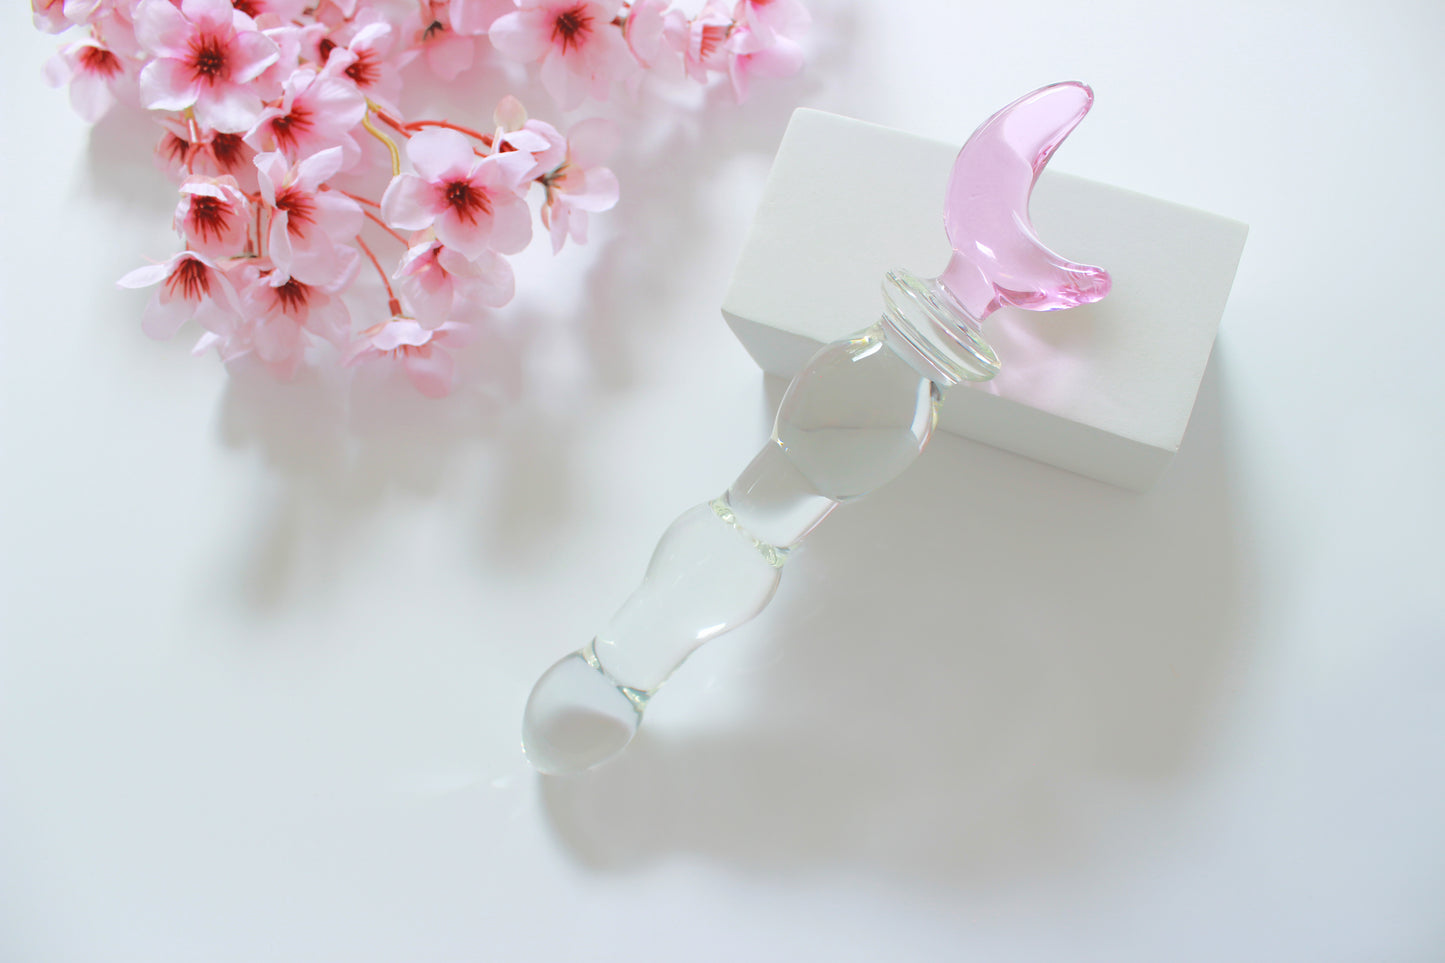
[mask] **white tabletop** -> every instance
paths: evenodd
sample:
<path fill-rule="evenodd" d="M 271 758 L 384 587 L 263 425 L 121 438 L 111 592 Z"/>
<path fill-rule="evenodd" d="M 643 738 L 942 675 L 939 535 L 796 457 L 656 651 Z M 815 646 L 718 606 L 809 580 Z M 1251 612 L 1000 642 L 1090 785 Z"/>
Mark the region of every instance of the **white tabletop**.
<path fill-rule="evenodd" d="M 499 315 L 473 387 L 439 404 L 371 384 L 345 400 L 324 380 L 284 386 L 148 340 L 138 329 L 144 294 L 116 290 L 115 277 L 170 250 L 171 189 L 150 166 L 148 133 L 111 118 L 91 133 L 39 79 L 54 40 L 32 31 L 23 5 L 3 10 L 4 232 L 0 392 L 0 958 L 6 961 L 578 961 L 582 960 L 1437 961 L 1445 957 L 1445 510 L 1445 338 L 1439 317 L 1444 7 L 1432 2 L 1273 4 L 816 2 L 816 54 L 804 77 L 658 120 L 662 143 L 631 142 L 616 165 L 625 197 L 590 246 L 553 259 L 541 243 L 519 262 L 521 296 Z M 1177 460 L 1153 492 L 1138 496 L 946 436 L 900 482 L 834 516 L 788 564 L 777 600 L 757 621 L 700 651 L 655 699 L 640 740 L 616 763 L 577 780 L 542 781 L 519 751 L 519 713 L 534 677 L 591 635 L 636 583 L 657 536 L 674 515 L 721 490 L 762 441 L 776 396 L 719 319 L 718 305 L 789 110 L 802 104 L 957 141 L 994 108 L 1046 81 L 1090 81 L 1098 105 L 1055 160 L 1061 169 L 1236 217 L 1253 229 L 1195 416 Z"/>

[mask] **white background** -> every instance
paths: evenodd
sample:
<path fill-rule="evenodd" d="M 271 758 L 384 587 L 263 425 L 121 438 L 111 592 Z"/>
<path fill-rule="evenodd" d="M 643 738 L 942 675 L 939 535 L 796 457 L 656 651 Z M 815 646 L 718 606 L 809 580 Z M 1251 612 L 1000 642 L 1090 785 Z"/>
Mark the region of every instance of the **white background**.
<path fill-rule="evenodd" d="M 522 258 L 519 298 L 498 317 L 472 388 L 438 404 L 372 383 L 346 397 L 316 378 L 285 387 L 145 339 L 137 324 L 145 296 L 113 288 L 125 270 L 170 253 L 171 190 L 149 166 L 148 134 L 112 117 L 91 133 L 38 76 L 55 41 L 32 31 L 21 3 L 3 10 L 3 321 L 0 338 L 0 957 L 7 961 L 570 961 L 574 960 L 1429 961 L 1445 960 L 1445 510 L 1445 341 L 1440 316 L 1443 7 L 1436 3 L 817 3 L 816 53 L 804 78 L 656 119 L 666 138 L 628 144 L 616 164 L 625 198 L 587 249 Z M 716 311 L 789 110 L 799 103 L 960 142 L 988 112 L 1035 86 L 1076 77 L 1094 85 L 1098 105 L 1055 160 L 1058 168 L 1246 220 L 1253 230 L 1189 433 L 1157 489 L 1140 497 L 948 436 L 893 487 L 835 516 L 790 563 L 776 602 L 753 624 L 700 652 L 654 701 L 644 734 L 623 759 L 580 780 L 541 782 L 519 753 L 518 720 L 530 683 L 554 659 L 584 642 L 635 585 L 656 537 L 675 514 L 722 489 L 764 439 L 775 398 Z"/>

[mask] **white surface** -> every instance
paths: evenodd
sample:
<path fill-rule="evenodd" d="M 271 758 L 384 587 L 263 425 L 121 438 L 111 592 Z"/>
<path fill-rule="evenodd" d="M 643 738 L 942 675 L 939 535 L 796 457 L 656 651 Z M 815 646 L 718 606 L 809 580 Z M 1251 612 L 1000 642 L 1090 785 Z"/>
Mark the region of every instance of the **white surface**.
<path fill-rule="evenodd" d="M 618 164 L 628 198 L 591 252 L 527 258 L 509 332 L 488 354 L 496 399 L 371 403 L 349 417 L 320 388 L 232 378 L 138 332 L 140 304 L 112 279 L 168 247 L 169 193 L 114 124 L 88 134 L 37 77 L 53 41 L 31 33 L 22 4 L 4 10 L 4 313 L 0 347 L 0 958 L 8 961 L 573 961 L 590 960 L 1419 961 L 1445 958 L 1445 671 L 1442 330 L 1433 297 L 1442 243 L 1439 4 L 978 4 L 817 4 L 821 49 L 806 77 L 734 110 L 724 102 L 655 158 Z M 1066 170 L 1246 220 L 1252 234 L 1192 425 L 1176 461 L 1150 494 L 1134 495 L 974 443 L 943 437 L 898 484 L 830 519 L 790 563 L 777 599 L 757 622 L 701 651 L 654 701 L 644 740 L 620 763 L 578 783 L 539 783 L 519 755 L 518 723 L 527 688 L 545 666 L 586 639 L 635 585 L 657 536 L 677 513 L 728 483 L 765 437 L 770 395 L 716 311 L 788 112 L 798 102 L 950 141 L 1021 91 L 1071 76 L 1094 84 L 1098 107 L 1057 158 Z"/>
<path fill-rule="evenodd" d="M 1247 233 L 1242 223 L 1050 169 L 1039 178 L 1030 209 L 1034 222 L 1049 247 L 1082 262 L 1106 266 L 1114 287 L 1104 302 L 1046 315 L 1006 307 L 986 320 L 984 333 L 1003 361 L 1000 373 L 987 383 L 964 383 L 947 392 L 938 420 L 943 430 L 1140 492 L 1151 487 L 1175 456 L 1189 420 Z M 942 226 L 942 198 L 961 139 L 947 143 L 819 111 L 799 110 L 789 124 L 722 304 L 726 320 L 764 371 L 787 378 L 793 376 L 819 346 L 874 324 L 883 307 L 879 289 L 884 272 L 901 266 L 925 278 L 939 275 L 951 254 Z"/>

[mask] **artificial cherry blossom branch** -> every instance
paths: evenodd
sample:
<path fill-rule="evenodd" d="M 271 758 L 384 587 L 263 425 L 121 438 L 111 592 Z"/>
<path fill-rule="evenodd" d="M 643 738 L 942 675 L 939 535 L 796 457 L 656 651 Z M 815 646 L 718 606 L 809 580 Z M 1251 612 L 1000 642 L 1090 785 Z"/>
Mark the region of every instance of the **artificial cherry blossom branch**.
<path fill-rule="evenodd" d="M 541 186 L 537 214 L 555 249 L 586 240 L 589 215 L 610 210 L 620 189 L 605 161 L 617 136 L 605 120 L 584 120 L 565 132 L 530 115 L 514 97 L 500 99 L 491 133 L 444 118 L 407 118 L 400 109 L 403 67 L 417 62 L 451 82 L 484 53 L 530 66 L 562 110 L 607 97 L 619 85 L 633 90 L 642 73 L 678 75 L 702 82 L 725 75 L 741 101 L 753 76 L 785 76 L 801 66 L 799 39 L 809 20 L 800 0 L 710 0 L 691 18 L 661 0 L 422 0 L 410 5 L 367 0 L 31 0 L 35 25 L 46 32 L 83 31 L 46 65 L 46 80 L 69 87 L 72 106 L 93 122 L 120 101 L 147 109 L 162 129 L 155 155 L 179 186 L 174 224 L 184 249 L 164 263 L 138 268 L 119 283 L 156 288 L 141 323 L 147 334 L 168 338 L 188 322 L 204 330 L 196 351 L 215 349 L 226 362 L 254 356 L 283 379 L 305 364 L 324 363 L 328 343 L 345 364 L 387 359 L 398 362 L 423 394 L 442 396 L 452 385 L 449 351 L 471 339 L 470 317 L 509 302 L 516 286 L 508 259 L 533 239 L 531 187 Z M 388 318 L 355 329 L 344 295 L 373 314 L 353 285 L 362 259 L 371 262 L 386 291 Z M 360 234 L 368 221 L 403 246 L 389 267 Z M 385 146 L 389 171 L 363 146 L 367 136 Z"/>

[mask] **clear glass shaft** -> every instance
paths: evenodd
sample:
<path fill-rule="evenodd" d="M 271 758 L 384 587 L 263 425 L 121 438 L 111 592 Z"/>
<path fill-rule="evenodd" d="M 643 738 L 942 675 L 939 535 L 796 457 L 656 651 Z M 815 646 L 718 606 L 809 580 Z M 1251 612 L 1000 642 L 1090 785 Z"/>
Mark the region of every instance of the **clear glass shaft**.
<path fill-rule="evenodd" d="M 856 336 L 822 348 L 793 381 L 780 406 L 772 437 L 723 496 L 690 509 L 668 528 L 657 546 L 642 583 L 593 641 L 555 664 L 537 683 L 526 706 L 522 738 L 530 761 L 542 772 L 561 773 L 582 770 L 610 758 L 627 745 L 639 725 L 649 697 L 699 645 L 755 617 L 773 597 L 790 550 L 841 502 L 869 493 L 904 471 L 923 450 L 933 430 L 940 390 L 930 377 L 933 373 L 886 319 Z"/>

